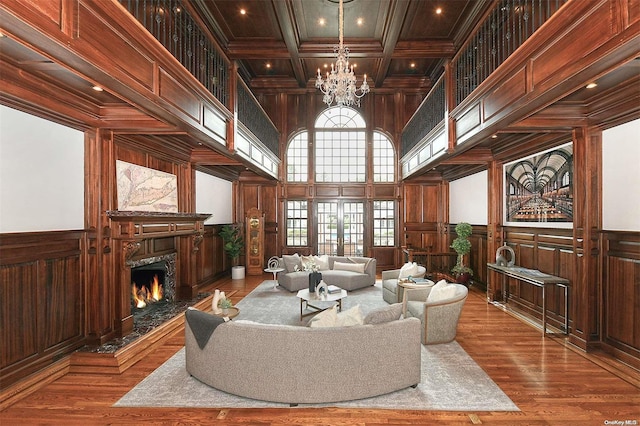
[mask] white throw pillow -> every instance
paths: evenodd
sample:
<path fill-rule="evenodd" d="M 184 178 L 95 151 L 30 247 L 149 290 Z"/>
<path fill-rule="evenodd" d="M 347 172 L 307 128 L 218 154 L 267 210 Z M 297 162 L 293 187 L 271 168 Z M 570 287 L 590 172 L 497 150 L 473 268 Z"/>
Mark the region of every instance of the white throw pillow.
<path fill-rule="evenodd" d="M 426 303 L 432 303 L 439 302 L 454 297 L 456 293 L 456 287 L 454 284 L 450 284 L 443 280 L 441 280 L 433 286 L 427 298 Z"/>
<path fill-rule="evenodd" d="M 335 326 L 346 326 L 363 325 L 363 316 L 359 305 L 355 305 L 355 306 L 343 312 L 337 313 L 337 320 Z"/>
<path fill-rule="evenodd" d="M 319 256 L 313 256 L 313 259 L 317 266 L 319 271 L 327 270 L 331 269 L 329 267 L 329 262 L 328 255 L 323 255 Z"/>
<path fill-rule="evenodd" d="M 304 256 L 304 255 L 300 257 L 301 259 L 302 266 L 304 270 L 309 270 L 311 269 L 311 265 L 315 263 L 313 256 L 309 255 L 310 256 Z"/>
<path fill-rule="evenodd" d="M 336 326 L 337 319 L 337 306 L 334 306 L 317 314 L 309 321 L 308 326 L 311 327 L 332 327 Z"/>
<path fill-rule="evenodd" d="M 418 265 L 414 262 L 412 263 L 408 262 L 402 266 L 400 270 L 399 279 L 408 278 L 409 276 L 413 276 L 417 275 L 418 271 Z"/>
<path fill-rule="evenodd" d="M 334 262 L 334 266 L 333 269 L 335 270 L 339 270 L 350 271 L 364 274 L 365 268 L 365 264 L 363 263 L 350 263 Z"/>

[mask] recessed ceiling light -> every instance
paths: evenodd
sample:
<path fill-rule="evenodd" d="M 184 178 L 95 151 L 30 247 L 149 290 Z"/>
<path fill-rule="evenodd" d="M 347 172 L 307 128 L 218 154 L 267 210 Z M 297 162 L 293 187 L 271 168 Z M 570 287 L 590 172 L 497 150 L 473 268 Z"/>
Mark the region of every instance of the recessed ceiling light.
<path fill-rule="evenodd" d="M 272 66 L 270 62 L 267 62 L 265 65 L 267 69 L 270 69 Z"/>
<path fill-rule="evenodd" d="M 436 7 L 435 13 L 439 15 L 442 14 L 442 8 L 438 7 L 437 9 Z"/>
<path fill-rule="evenodd" d="M 101 87 L 97 85 L 95 85 L 91 88 L 95 91 L 102 92 L 104 89 Z"/>
<path fill-rule="evenodd" d="M 324 65 L 323 63 L 323 68 L 327 69 L 328 68 L 328 64 L 326 62 Z"/>
<path fill-rule="evenodd" d="M 494 134 L 490 137 L 493 139 L 497 139 L 498 137 L 498 135 L 496 134 Z"/>
<path fill-rule="evenodd" d="M 326 19 L 324 18 L 319 18 L 318 21 L 318 25 L 323 26 L 327 25 L 326 24 Z"/>
<path fill-rule="evenodd" d="M 411 62 L 410 65 L 411 68 L 415 68 L 416 66 L 417 65 L 413 62 Z"/>
<path fill-rule="evenodd" d="M 586 85 L 587 90 L 588 89 L 591 89 L 597 87 L 597 83 L 593 82 L 592 82 Z"/>
<path fill-rule="evenodd" d="M 242 15 L 246 15 L 247 12 L 246 9 L 242 8 L 240 10 L 240 14 Z"/>
<path fill-rule="evenodd" d="M 364 19 L 362 17 L 358 17 L 360 18 L 357 18 L 356 22 L 358 26 L 362 26 L 364 23 Z"/>

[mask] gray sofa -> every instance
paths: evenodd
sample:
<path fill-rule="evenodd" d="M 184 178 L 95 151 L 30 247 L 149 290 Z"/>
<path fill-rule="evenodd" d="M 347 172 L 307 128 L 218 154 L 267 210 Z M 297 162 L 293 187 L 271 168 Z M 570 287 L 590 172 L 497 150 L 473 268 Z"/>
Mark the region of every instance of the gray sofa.
<path fill-rule="evenodd" d="M 328 270 L 320 270 L 323 281 L 329 285 L 335 285 L 345 290 L 350 291 L 374 285 L 376 280 L 376 271 L 377 263 L 375 258 L 363 257 L 328 256 Z M 285 268 L 285 271 L 278 273 L 278 284 L 284 288 L 291 292 L 297 291 L 308 287 L 309 283 L 308 277 L 309 271 L 295 271 L 286 268 L 287 266 L 282 258 L 280 258 L 280 265 Z M 345 270 L 334 269 L 335 263 L 360 264 L 366 265 L 363 273 Z"/>
<path fill-rule="evenodd" d="M 380 395 L 416 385 L 421 381 L 421 324 L 417 318 L 400 319 L 383 323 L 329 328 L 316 328 L 231 321 L 219 325 L 201 350 L 191 326 L 198 327 L 191 317 L 185 324 L 186 369 L 193 377 L 219 390 L 248 398 L 292 404 L 307 403 L 323 403 L 352 400 Z"/>

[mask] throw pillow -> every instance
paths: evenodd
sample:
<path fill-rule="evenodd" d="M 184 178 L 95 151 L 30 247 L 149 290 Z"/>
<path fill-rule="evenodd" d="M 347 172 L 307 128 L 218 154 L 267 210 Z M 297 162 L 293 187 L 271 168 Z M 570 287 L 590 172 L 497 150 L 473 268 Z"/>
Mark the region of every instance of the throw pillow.
<path fill-rule="evenodd" d="M 350 263 L 334 262 L 334 270 L 339 270 L 350 271 L 364 274 L 365 268 L 365 264 L 363 263 Z"/>
<path fill-rule="evenodd" d="M 319 271 L 329 270 L 329 262 L 328 255 L 323 255 L 319 256 L 313 256 L 313 259 L 317 266 Z"/>
<path fill-rule="evenodd" d="M 337 306 L 334 306 L 321 312 L 316 315 L 309 321 L 308 326 L 311 327 L 332 327 L 336 326 L 337 318 Z"/>
<path fill-rule="evenodd" d="M 300 257 L 303 269 L 306 270 L 311 270 L 311 264 L 312 266 L 315 262 L 313 258 L 314 257 L 310 255 L 308 256 L 304 256 L 304 255 Z"/>
<path fill-rule="evenodd" d="M 337 320 L 335 326 L 346 326 L 363 325 L 363 318 L 361 310 L 359 305 L 355 305 L 355 306 L 343 312 L 337 313 Z"/>
<path fill-rule="evenodd" d="M 376 309 L 370 312 L 364 317 L 363 324 L 379 324 L 388 322 L 400 319 L 402 312 L 402 303 L 396 303 L 388 306 Z"/>
<path fill-rule="evenodd" d="M 283 255 L 282 257 L 287 274 L 288 273 L 295 272 L 296 270 L 296 265 L 298 270 L 303 270 L 302 263 L 300 256 L 297 253 L 293 255 Z"/>
<path fill-rule="evenodd" d="M 441 280 L 432 288 L 427 298 L 426 303 L 434 303 L 449 299 L 455 296 L 456 292 L 456 285 L 447 283 Z"/>
<path fill-rule="evenodd" d="M 418 271 L 418 265 L 414 262 L 412 263 L 408 262 L 402 266 L 400 270 L 400 273 L 398 279 L 408 278 L 409 276 L 413 276 L 417 275 Z"/>

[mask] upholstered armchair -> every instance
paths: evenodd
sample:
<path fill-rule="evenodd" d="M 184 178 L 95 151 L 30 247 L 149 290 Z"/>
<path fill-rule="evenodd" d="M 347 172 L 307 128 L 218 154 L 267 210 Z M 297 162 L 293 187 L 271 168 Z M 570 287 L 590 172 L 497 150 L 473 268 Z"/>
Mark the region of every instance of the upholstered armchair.
<path fill-rule="evenodd" d="M 381 275 L 382 279 L 383 296 L 383 300 L 390 304 L 401 303 L 403 296 L 403 289 L 398 287 L 398 280 L 401 274 L 402 269 L 396 269 L 394 270 L 382 271 Z M 426 272 L 426 268 L 420 265 L 417 265 L 417 272 L 409 274 L 414 278 L 421 278 L 425 276 Z M 430 280 L 429 284 L 433 284 Z"/>
<path fill-rule="evenodd" d="M 403 317 L 415 317 L 420 319 L 422 323 L 422 344 L 435 344 L 451 342 L 455 339 L 457 330 L 458 321 L 468 294 L 468 289 L 464 285 L 442 281 L 433 286 L 413 286 L 409 289 L 406 284 L 403 299 Z"/>

